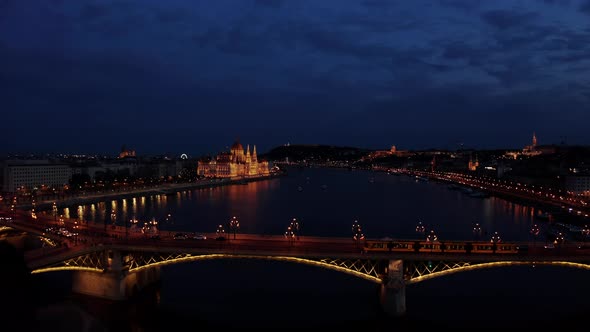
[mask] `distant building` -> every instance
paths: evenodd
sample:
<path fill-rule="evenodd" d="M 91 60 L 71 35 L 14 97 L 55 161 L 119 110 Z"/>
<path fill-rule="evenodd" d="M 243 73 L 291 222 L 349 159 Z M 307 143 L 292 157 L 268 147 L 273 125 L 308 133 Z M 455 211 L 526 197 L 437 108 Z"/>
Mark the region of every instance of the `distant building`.
<path fill-rule="evenodd" d="M 535 133 L 533 132 L 532 140 L 532 144 L 530 145 L 525 146 L 522 151 L 522 153 L 523 155 L 532 156 L 538 155 L 542 153 L 541 151 L 537 150 L 537 138 Z"/>
<path fill-rule="evenodd" d="M 361 160 L 365 160 L 369 159 L 369 160 L 386 157 L 391 156 L 404 157 L 412 155 L 409 151 L 405 150 L 398 150 L 395 145 L 394 146 L 393 144 L 389 150 L 377 150 L 372 152 L 367 155 L 367 157 Z"/>
<path fill-rule="evenodd" d="M 119 158 L 125 158 L 132 157 L 136 157 L 136 151 L 132 149 L 127 148 L 126 145 L 123 145 L 119 154 Z"/>
<path fill-rule="evenodd" d="M 3 165 L 3 175 L 2 192 L 14 193 L 20 190 L 30 190 L 35 188 L 50 187 L 62 187 L 68 184 L 72 176 L 72 170 L 70 166 L 66 164 L 57 163 L 53 163 L 47 160 L 6 160 Z"/>
<path fill-rule="evenodd" d="M 567 175 L 565 178 L 565 190 L 570 193 L 576 195 L 580 195 L 590 197 L 590 175 Z"/>
<path fill-rule="evenodd" d="M 475 159 L 474 161 L 472 157 L 470 157 L 468 164 L 468 169 L 471 171 L 475 171 L 477 170 L 479 166 L 479 162 L 476 154 Z"/>
<path fill-rule="evenodd" d="M 231 147 L 229 152 L 223 152 L 214 157 L 198 161 L 197 170 L 197 174 L 201 176 L 211 177 L 230 178 L 269 175 L 269 163 L 266 161 L 258 161 L 256 147 L 254 144 L 252 153 L 250 153 L 250 148 L 248 144 L 245 153 L 243 147 L 237 140 Z"/>

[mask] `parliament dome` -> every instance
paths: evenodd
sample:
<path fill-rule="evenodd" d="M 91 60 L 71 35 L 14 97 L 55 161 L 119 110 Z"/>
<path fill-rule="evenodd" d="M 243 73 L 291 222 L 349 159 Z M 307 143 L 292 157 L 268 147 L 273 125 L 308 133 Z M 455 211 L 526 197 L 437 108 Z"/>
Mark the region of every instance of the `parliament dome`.
<path fill-rule="evenodd" d="M 231 147 L 231 151 L 238 150 L 238 149 L 242 151 L 244 150 L 243 147 L 239 141 L 235 141 Z"/>

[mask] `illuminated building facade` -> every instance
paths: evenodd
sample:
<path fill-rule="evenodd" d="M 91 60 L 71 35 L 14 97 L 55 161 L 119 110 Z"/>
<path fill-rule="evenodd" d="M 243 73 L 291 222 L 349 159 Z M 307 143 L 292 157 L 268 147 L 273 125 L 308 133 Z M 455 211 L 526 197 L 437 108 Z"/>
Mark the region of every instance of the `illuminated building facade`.
<path fill-rule="evenodd" d="M 69 165 L 49 162 L 48 160 L 9 160 L 4 162 L 3 175 L 2 192 L 16 193 L 19 190 L 31 190 L 35 188 L 50 187 L 61 187 L 68 184 L 72 176 L 72 170 Z"/>
<path fill-rule="evenodd" d="M 477 170 L 479 166 L 479 162 L 476 154 L 475 158 L 475 162 L 470 156 L 470 159 L 468 163 L 468 169 L 471 171 L 475 171 Z"/>
<path fill-rule="evenodd" d="M 124 145 L 123 145 L 119 154 L 119 158 L 125 158 L 132 157 L 136 157 L 136 153 L 135 150 L 131 149 L 129 149 Z"/>
<path fill-rule="evenodd" d="M 229 152 L 224 152 L 219 154 L 214 158 L 198 161 L 197 174 L 201 176 L 211 177 L 226 178 L 251 177 L 269 175 L 269 163 L 266 161 L 258 161 L 255 144 L 251 154 L 249 144 L 245 152 L 242 146 L 237 140 L 231 147 Z"/>
<path fill-rule="evenodd" d="M 537 150 L 537 138 L 535 133 L 533 131 L 532 144 L 530 145 L 525 146 L 522 152 L 523 156 L 524 155 L 532 156 L 541 154 L 542 152 Z"/>

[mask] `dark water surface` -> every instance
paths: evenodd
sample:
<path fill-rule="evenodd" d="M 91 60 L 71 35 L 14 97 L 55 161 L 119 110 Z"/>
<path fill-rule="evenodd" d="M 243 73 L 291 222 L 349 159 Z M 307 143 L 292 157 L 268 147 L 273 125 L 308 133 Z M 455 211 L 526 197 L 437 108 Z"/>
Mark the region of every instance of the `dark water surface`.
<path fill-rule="evenodd" d="M 506 267 L 457 273 L 406 286 L 407 316 L 401 319 L 389 319 L 382 316 L 379 309 L 376 284 L 334 271 L 291 263 L 248 260 L 214 260 L 179 264 L 162 267 L 162 281 L 141 298 L 123 305 L 69 295 L 69 272 L 35 275 L 41 300 L 39 322 L 67 330 L 61 318 L 69 322 L 75 317 L 91 326 L 120 331 L 175 331 L 186 325 L 185 330 L 270 329 L 276 330 L 317 328 L 336 329 L 352 328 L 365 331 L 399 331 L 449 328 L 471 330 L 518 330 L 568 327 L 569 332 L 587 323 L 581 318 L 590 313 L 590 273 L 586 270 L 559 267 L 533 266 Z M 92 222 L 110 222 L 110 210 L 116 209 L 116 224 L 133 217 L 143 220 L 158 219 L 163 230 L 187 230 L 212 233 L 219 223 L 225 224 L 234 215 L 240 219 L 240 233 L 282 234 L 293 217 L 302 223 L 302 235 L 349 237 L 352 223 L 357 218 L 368 237 L 416 238 L 415 225 L 419 219 L 430 229 L 434 229 L 441 239 L 474 239 L 473 224 L 479 222 L 487 236 L 498 230 L 504 240 L 530 240 L 529 230 L 539 210 L 497 198 L 472 198 L 443 184 L 416 181 L 408 177 L 366 172 L 326 169 L 307 169 L 302 171 L 294 170 L 286 177 L 242 185 L 195 190 L 177 194 L 105 202 L 82 207 L 71 207 L 64 212 L 76 219 L 78 211 Z"/>

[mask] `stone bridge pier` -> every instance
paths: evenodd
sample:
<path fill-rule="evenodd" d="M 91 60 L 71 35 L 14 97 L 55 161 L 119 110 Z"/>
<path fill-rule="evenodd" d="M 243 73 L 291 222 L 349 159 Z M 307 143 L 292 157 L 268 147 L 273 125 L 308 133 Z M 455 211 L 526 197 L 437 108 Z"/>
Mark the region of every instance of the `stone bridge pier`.
<path fill-rule="evenodd" d="M 104 268 L 103 272 L 85 271 L 74 271 L 72 281 L 72 291 L 76 293 L 99 298 L 111 300 L 121 301 L 129 299 L 147 286 L 152 284 L 160 280 L 160 267 L 154 267 L 144 268 L 138 271 L 133 272 L 129 272 L 125 257 L 123 257 L 120 251 L 110 250 L 106 250 L 103 254 L 103 264 Z"/>
<path fill-rule="evenodd" d="M 390 260 L 380 288 L 380 301 L 383 311 L 388 315 L 394 317 L 402 316 L 406 313 L 405 286 L 403 264 L 403 260 Z"/>

